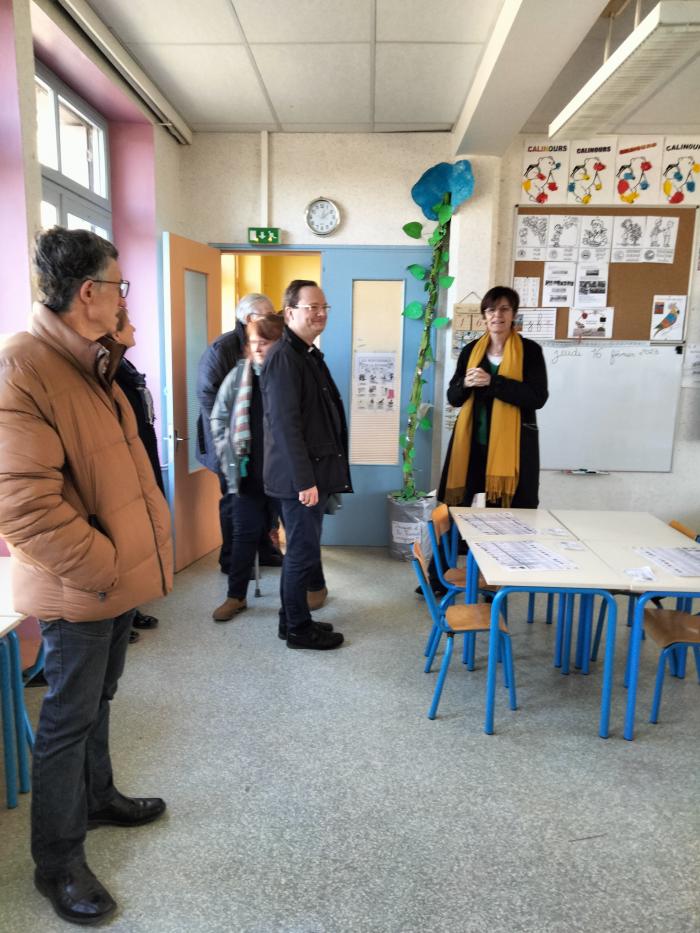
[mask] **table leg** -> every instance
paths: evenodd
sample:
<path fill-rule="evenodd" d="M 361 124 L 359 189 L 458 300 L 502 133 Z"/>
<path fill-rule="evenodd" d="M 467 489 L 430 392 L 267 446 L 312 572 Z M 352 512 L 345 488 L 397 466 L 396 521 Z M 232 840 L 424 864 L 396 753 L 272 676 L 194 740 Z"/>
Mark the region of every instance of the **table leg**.
<path fill-rule="evenodd" d="M 28 793 L 31 788 L 27 739 L 25 721 L 25 709 L 21 668 L 19 640 L 15 631 L 10 631 L 7 636 L 9 647 L 9 659 L 10 663 L 14 704 L 15 730 L 16 734 L 19 778 L 19 789 L 21 793 Z"/>
<path fill-rule="evenodd" d="M 601 738 L 607 738 L 609 734 L 609 725 L 614 669 L 614 662 L 617 616 L 617 605 L 614 597 L 608 595 L 604 597 L 608 602 L 606 641 L 601 702 L 601 712 L 599 734 Z"/>
<path fill-rule="evenodd" d="M 561 670 L 562 674 L 568 675 L 570 672 L 570 663 L 571 643 L 573 619 L 573 614 L 575 599 L 574 593 L 567 593 L 565 597 L 566 606 L 565 607 L 565 617 L 562 649 Z"/>
<path fill-rule="evenodd" d="M 636 600 L 628 651 L 628 688 L 624 735 L 625 739 L 631 741 L 634 736 L 634 723 L 641 643 L 644 608 L 649 597 L 645 594 Z"/>
<path fill-rule="evenodd" d="M 16 808 L 18 803 L 17 786 L 17 769 L 15 755 L 15 745 L 12 726 L 12 707 L 11 674 L 9 658 L 9 646 L 6 638 L 0 638 L 0 697 L 2 724 L 7 808 Z"/>
<path fill-rule="evenodd" d="M 489 635 L 488 663 L 487 670 L 486 701 L 485 722 L 484 729 L 485 733 L 491 735 L 494 731 L 494 723 L 496 680 L 498 657 L 500 612 L 502 602 L 507 596 L 508 588 L 502 587 L 495 595 L 491 607 L 491 619 Z"/>

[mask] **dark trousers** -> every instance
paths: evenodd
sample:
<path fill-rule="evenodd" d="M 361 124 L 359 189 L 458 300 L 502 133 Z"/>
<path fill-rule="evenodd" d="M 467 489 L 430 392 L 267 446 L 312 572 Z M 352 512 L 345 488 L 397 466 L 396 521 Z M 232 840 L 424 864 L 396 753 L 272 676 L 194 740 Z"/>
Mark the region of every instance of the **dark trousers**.
<path fill-rule="evenodd" d="M 248 494 L 244 493 L 228 496 L 232 501 L 232 519 L 233 525 L 228 580 L 228 597 L 245 599 L 255 559 L 255 555 L 262 533 L 267 534 L 267 526 L 269 519 L 268 497 L 262 492 Z"/>
<path fill-rule="evenodd" d="M 61 620 L 41 624 L 45 653 L 44 673 L 48 684 L 40 714 L 33 757 L 31 823 L 32 855 L 39 871 L 49 877 L 84 861 L 84 846 L 88 814 L 108 805 L 115 797 L 109 748 L 109 710 L 123 669 L 134 610 L 112 619 L 77 623 Z"/>
<path fill-rule="evenodd" d="M 282 569 L 280 585 L 280 620 L 286 623 L 289 631 L 305 626 L 311 618 L 307 603 L 307 589 L 322 589 L 324 582 L 318 586 L 319 576 L 323 579 L 320 547 L 323 516 L 327 499 L 327 494 L 320 494 L 318 505 L 311 507 L 305 506 L 297 499 L 279 499 L 286 537 L 286 552 Z"/>
<path fill-rule="evenodd" d="M 231 568 L 231 556 L 233 541 L 235 514 L 235 496 L 227 493 L 227 482 L 222 475 L 218 474 L 222 496 L 219 503 L 220 522 L 222 538 L 222 544 L 219 557 L 219 563 L 222 571 L 228 573 Z M 277 526 L 278 516 L 273 500 L 267 498 L 266 503 L 265 522 L 259 533 L 257 548 L 261 561 L 273 554 L 278 554 L 269 536 L 269 531 Z"/>

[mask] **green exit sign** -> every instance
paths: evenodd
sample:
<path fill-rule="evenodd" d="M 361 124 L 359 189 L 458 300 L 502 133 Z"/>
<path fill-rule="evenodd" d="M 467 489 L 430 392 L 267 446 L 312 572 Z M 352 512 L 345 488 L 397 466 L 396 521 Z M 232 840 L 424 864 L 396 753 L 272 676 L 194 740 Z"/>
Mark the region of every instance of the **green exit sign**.
<path fill-rule="evenodd" d="M 250 244 L 271 245 L 280 244 L 280 228 L 260 227 L 248 227 L 248 241 Z"/>

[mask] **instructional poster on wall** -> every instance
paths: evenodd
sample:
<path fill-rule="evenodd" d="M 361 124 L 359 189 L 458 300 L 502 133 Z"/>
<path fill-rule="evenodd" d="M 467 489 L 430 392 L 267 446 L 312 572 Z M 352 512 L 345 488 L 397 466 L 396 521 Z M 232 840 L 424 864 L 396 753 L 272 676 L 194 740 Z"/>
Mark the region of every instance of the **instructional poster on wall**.
<path fill-rule="evenodd" d="M 396 402 L 396 352 L 356 352 L 354 372 L 355 378 L 354 395 L 357 409 L 361 411 L 376 412 L 393 412 Z"/>
<path fill-rule="evenodd" d="M 569 156 L 569 142 L 553 143 L 546 138 L 525 139 L 521 185 L 525 201 L 538 205 L 566 203 Z"/>
<path fill-rule="evenodd" d="M 606 215 L 599 216 L 583 216 L 579 243 L 578 260 L 582 262 L 609 262 L 613 236 L 613 217 Z"/>
<path fill-rule="evenodd" d="M 481 335 L 485 330 L 485 321 L 480 311 L 480 305 L 473 303 L 459 303 L 454 305 L 451 330 L 451 352 L 452 358 L 457 359 L 464 346 Z"/>
<path fill-rule="evenodd" d="M 539 300 L 540 277 L 533 276 L 524 276 L 520 277 L 516 276 L 513 281 L 513 287 L 520 297 L 520 307 L 537 307 Z"/>
<path fill-rule="evenodd" d="M 589 339 L 611 339 L 615 311 L 611 306 L 598 310 L 588 309 L 570 308 L 567 332 L 568 338 Z"/>
<path fill-rule="evenodd" d="M 618 263 L 635 263 L 643 261 L 643 243 L 647 221 L 646 216 L 614 216 L 613 241 L 611 256 L 611 261 Z"/>
<path fill-rule="evenodd" d="M 679 221 L 676 217 L 668 217 L 648 216 L 646 220 L 645 232 L 643 238 L 643 262 L 650 262 L 671 264 L 674 260 Z"/>
<path fill-rule="evenodd" d="M 567 203 L 581 206 L 613 203 L 615 163 L 616 137 L 595 137 L 588 140 L 578 140 L 573 142 L 570 149 L 568 195 Z"/>
<path fill-rule="evenodd" d="M 544 267 L 542 305 L 549 307 L 568 307 L 573 304 L 574 292 L 576 280 L 576 262 L 545 262 Z"/>
<path fill-rule="evenodd" d="M 639 137 L 623 136 L 618 138 L 616 156 L 615 180 L 616 202 L 629 205 L 658 204 L 661 169 L 663 157 L 663 137 Z"/>
<path fill-rule="evenodd" d="M 604 309 L 607 305 L 608 269 L 608 265 L 603 263 L 579 263 L 577 267 L 575 297 L 572 303 L 576 308 L 595 309 Z"/>
<path fill-rule="evenodd" d="M 550 216 L 543 214 L 530 215 L 521 213 L 517 218 L 517 224 L 515 248 L 515 256 L 516 260 L 539 261 L 546 261 L 546 254 Z"/>
<path fill-rule="evenodd" d="M 556 319 L 557 309 L 552 307 L 521 310 L 517 314 L 514 324 L 515 329 L 525 337 L 538 341 L 554 340 L 556 336 Z"/>
<path fill-rule="evenodd" d="M 655 295 L 653 301 L 651 320 L 650 340 L 654 342 L 666 342 L 677 343 L 682 342 L 683 337 L 686 305 L 686 295 Z"/>
<path fill-rule="evenodd" d="M 700 137 L 684 136 L 667 136 L 664 141 L 664 149 L 661 168 L 661 200 L 671 205 L 700 205 Z"/>
<path fill-rule="evenodd" d="M 547 256 L 549 260 L 564 262 L 576 261 L 577 257 L 582 217 L 578 215 L 558 215 L 552 218 L 549 227 Z"/>

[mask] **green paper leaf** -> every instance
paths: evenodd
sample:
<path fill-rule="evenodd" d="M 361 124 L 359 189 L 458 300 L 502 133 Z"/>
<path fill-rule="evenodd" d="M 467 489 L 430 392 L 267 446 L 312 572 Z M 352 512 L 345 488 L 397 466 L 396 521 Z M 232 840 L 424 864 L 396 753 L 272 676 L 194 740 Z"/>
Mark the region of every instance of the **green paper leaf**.
<path fill-rule="evenodd" d="M 434 362 L 434 357 L 431 346 L 427 345 L 425 357 L 425 362 L 428 363 Z"/>
<path fill-rule="evenodd" d="M 424 280 L 428 272 L 428 270 L 423 266 L 419 264 L 412 264 L 407 267 L 407 271 L 415 278 L 420 281 Z"/>
<path fill-rule="evenodd" d="M 419 424 L 419 428 L 423 430 L 428 430 L 432 427 L 432 423 L 430 417 L 425 417 L 421 419 Z"/>
<path fill-rule="evenodd" d="M 449 260 L 449 253 L 448 251 L 444 251 L 441 256 L 441 260 L 446 264 Z"/>
<path fill-rule="evenodd" d="M 438 317 L 433 320 L 432 324 L 436 329 L 440 329 L 445 327 L 449 324 L 450 320 L 448 317 Z"/>
<path fill-rule="evenodd" d="M 402 468 L 404 473 L 410 473 L 412 469 L 412 465 L 409 459 L 403 464 Z"/>
<path fill-rule="evenodd" d="M 447 204 L 442 204 L 437 206 L 435 211 L 438 217 L 439 225 L 444 225 L 449 221 L 453 214 L 453 209 L 451 205 Z"/>
<path fill-rule="evenodd" d="M 441 287 L 446 289 L 450 288 L 454 281 L 454 277 L 449 275 L 444 275 L 439 277 L 439 283 Z"/>
<path fill-rule="evenodd" d="M 438 227 L 432 233 L 428 240 L 429 245 L 436 246 L 441 240 L 442 236 Z"/>
<path fill-rule="evenodd" d="M 409 459 L 411 461 L 414 459 L 415 455 L 415 448 L 413 447 L 407 451 L 406 455 Z"/>
<path fill-rule="evenodd" d="M 420 222 L 411 222 L 404 225 L 402 229 L 408 236 L 417 239 L 421 239 L 423 226 Z"/>
<path fill-rule="evenodd" d="M 408 415 L 415 414 L 417 410 L 417 406 L 413 403 L 409 403 L 407 410 Z"/>
<path fill-rule="evenodd" d="M 421 302 L 415 301 L 409 303 L 404 310 L 403 314 L 406 318 L 417 320 L 422 319 L 424 312 L 424 308 Z"/>
<path fill-rule="evenodd" d="M 400 447 L 405 449 L 409 442 L 407 437 L 406 437 L 402 435 L 399 440 Z"/>

